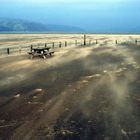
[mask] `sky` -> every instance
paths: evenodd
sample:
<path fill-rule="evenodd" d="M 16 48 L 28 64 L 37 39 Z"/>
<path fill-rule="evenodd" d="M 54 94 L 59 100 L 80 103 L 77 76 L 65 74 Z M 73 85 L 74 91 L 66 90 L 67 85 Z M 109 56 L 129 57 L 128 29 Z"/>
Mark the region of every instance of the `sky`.
<path fill-rule="evenodd" d="M 3 18 L 14 18 L 40 22 L 46 24 L 66 25 L 79 27 L 89 32 L 140 32 L 140 17 L 139 19 L 140 11 L 140 0 L 0 0 L 0 17 Z"/>

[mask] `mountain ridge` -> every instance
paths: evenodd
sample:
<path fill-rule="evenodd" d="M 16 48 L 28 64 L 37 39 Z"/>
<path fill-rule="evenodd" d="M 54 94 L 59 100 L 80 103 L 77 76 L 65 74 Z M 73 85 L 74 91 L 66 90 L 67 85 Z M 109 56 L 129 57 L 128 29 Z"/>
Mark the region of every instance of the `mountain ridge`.
<path fill-rule="evenodd" d="M 31 21 L 19 19 L 4 18 L 0 18 L 0 32 L 83 32 L 84 30 L 78 27 L 64 25 L 46 24 L 38 22 Z"/>

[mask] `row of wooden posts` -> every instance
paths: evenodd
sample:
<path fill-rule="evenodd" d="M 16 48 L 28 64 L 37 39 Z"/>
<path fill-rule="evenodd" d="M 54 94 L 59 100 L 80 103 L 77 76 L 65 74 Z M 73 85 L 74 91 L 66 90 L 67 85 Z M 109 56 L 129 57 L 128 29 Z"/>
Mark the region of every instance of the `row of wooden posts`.
<path fill-rule="evenodd" d="M 84 37 L 84 46 L 88 45 L 86 39 L 87 41 L 87 38 L 85 34 Z M 136 39 L 135 40 L 135 44 L 138 44 L 139 41 Z M 95 43 L 98 44 L 98 40 L 96 38 Z M 115 40 L 115 44 L 118 44 L 118 40 Z M 89 42 L 89 46 L 91 43 L 91 39 Z"/>
<path fill-rule="evenodd" d="M 62 47 L 62 42 L 59 42 L 58 46 L 59 46 L 60 49 Z M 68 44 L 67 41 L 64 42 L 64 46 L 67 47 Z M 55 48 L 55 42 L 52 43 L 52 47 L 54 49 Z M 47 47 L 48 44 L 47 43 L 45 43 L 45 47 Z M 33 49 L 33 45 L 31 45 L 31 51 Z M 50 44 L 50 43 L 49 44 Z"/>
<path fill-rule="evenodd" d="M 83 44 L 84 46 L 91 45 L 91 41 L 93 40 L 89 40 L 89 42 L 87 42 L 87 37 L 85 34 L 84 37 Z M 65 48 L 66 47 L 68 46 L 68 42 L 66 40 L 64 43 Z M 58 42 L 60 43 L 58 45 L 60 49 L 62 46 L 62 42 Z M 7 48 L 7 54 L 10 54 L 10 48 Z M 78 42 L 76 39 L 75 41 L 75 46 L 79 45 L 78 44 Z M 52 48 L 55 48 L 55 42 L 52 43 Z M 98 40 L 96 38 L 95 43 L 96 44 L 98 44 Z M 135 44 L 139 43 L 138 42 L 137 38 L 135 41 Z M 118 40 L 115 40 L 115 44 L 118 44 Z M 33 45 L 31 45 L 30 50 L 34 49 L 33 48 Z M 46 48 L 48 44 L 46 42 L 45 46 Z M 18 51 L 21 52 L 21 49 Z M 49 42 L 49 44 L 50 44 L 50 43 Z"/>
<path fill-rule="evenodd" d="M 58 47 L 61 48 L 63 46 L 61 41 L 60 43 L 59 41 Z M 66 47 L 68 46 L 68 42 L 66 40 L 64 43 L 65 48 Z M 52 42 L 52 47 L 54 50 L 55 46 L 55 42 Z M 10 54 L 10 48 L 7 48 L 7 54 Z M 76 47 L 78 45 L 78 41 L 76 39 L 75 43 Z M 33 45 L 31 45 L 30 49 L 32 52 L 33 46 Z M 49 44 L 45 43 L 45 47 L 47 47 L 47 45 Z M 21 49 L 19 49 L 19 52 L 21 52 Z M 49 45 L 51 44 L 50 42 Z"/>

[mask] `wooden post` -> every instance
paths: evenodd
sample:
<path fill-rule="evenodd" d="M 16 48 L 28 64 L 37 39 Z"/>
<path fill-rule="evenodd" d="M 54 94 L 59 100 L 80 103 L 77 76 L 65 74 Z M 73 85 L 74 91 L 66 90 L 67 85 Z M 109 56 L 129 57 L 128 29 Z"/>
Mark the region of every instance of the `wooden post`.
<path fill-rule="evenodd" d="M 96 44 L 98 44 L 98 40 L 96 38 Z"/>
<path fill-rule="evenodd" d="M 53 49 L 55 47 L 55 43 L 53 41 L 52 45 Z"/>
<path fill-rule="evenodd" d="M 79 45 L 78 44 L 77 40 L 75 40 L 75 46 Z"/>
<path fill-rule="evenodd" d="M 91 40 L 89 40 L 89 45 L 91 45 Z"/>
<path fill-rule="evenodd" d="M 45 49 L 47 47 L 47 43 L 45 43 Z"/>
<path fill-rule="evenodd" d="M 118 44 L 118 41 L 116 39 L 115 43 Z"/>
<path fill-rule="evenodd" d="M 10 49 L 8 47 L 7 49 L 7 53 L 9 56 L 10 52 Z"/>
<path fill-rule="evenodd" d="M 30 48 L 30 49 L 32 53 L 33 46 L 32 44 Z"/>
<path fill-rule="evenodd" d="M 59 48 L 63 47 L 62 46 L 62 43 L 60 41 L 59 43 Z"/>
<path fill-rule="evenodd" d="M 21 47 L 19 47 L 19 53 L 21 53 Z"/>
<path fill-rule="evenodd" d="M 135 43 L 136 45 L 138 42 L 136 38 Z"/>
<path fill-rule="evenodd" d="M 86 35 L 84 35 L 84 46 L 86 46 Z"/>
<path fill-rule="evenodd" d="M 67 47 L 67 41 L 65 41 L 65 47 Z"/>

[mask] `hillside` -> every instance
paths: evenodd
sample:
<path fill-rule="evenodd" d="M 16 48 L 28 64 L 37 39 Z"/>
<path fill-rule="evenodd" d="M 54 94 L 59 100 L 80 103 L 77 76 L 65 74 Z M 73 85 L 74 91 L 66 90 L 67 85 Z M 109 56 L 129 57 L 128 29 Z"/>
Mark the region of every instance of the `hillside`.
<path fill-rule="evenodd" d="M 16 19 L 0 19 L 0 32 L 82 32 L 83 30 L 77 27 L 62 25 L 49 25 L 51 24 L 47 25 L 42 23 L 29 21 Z"/>

